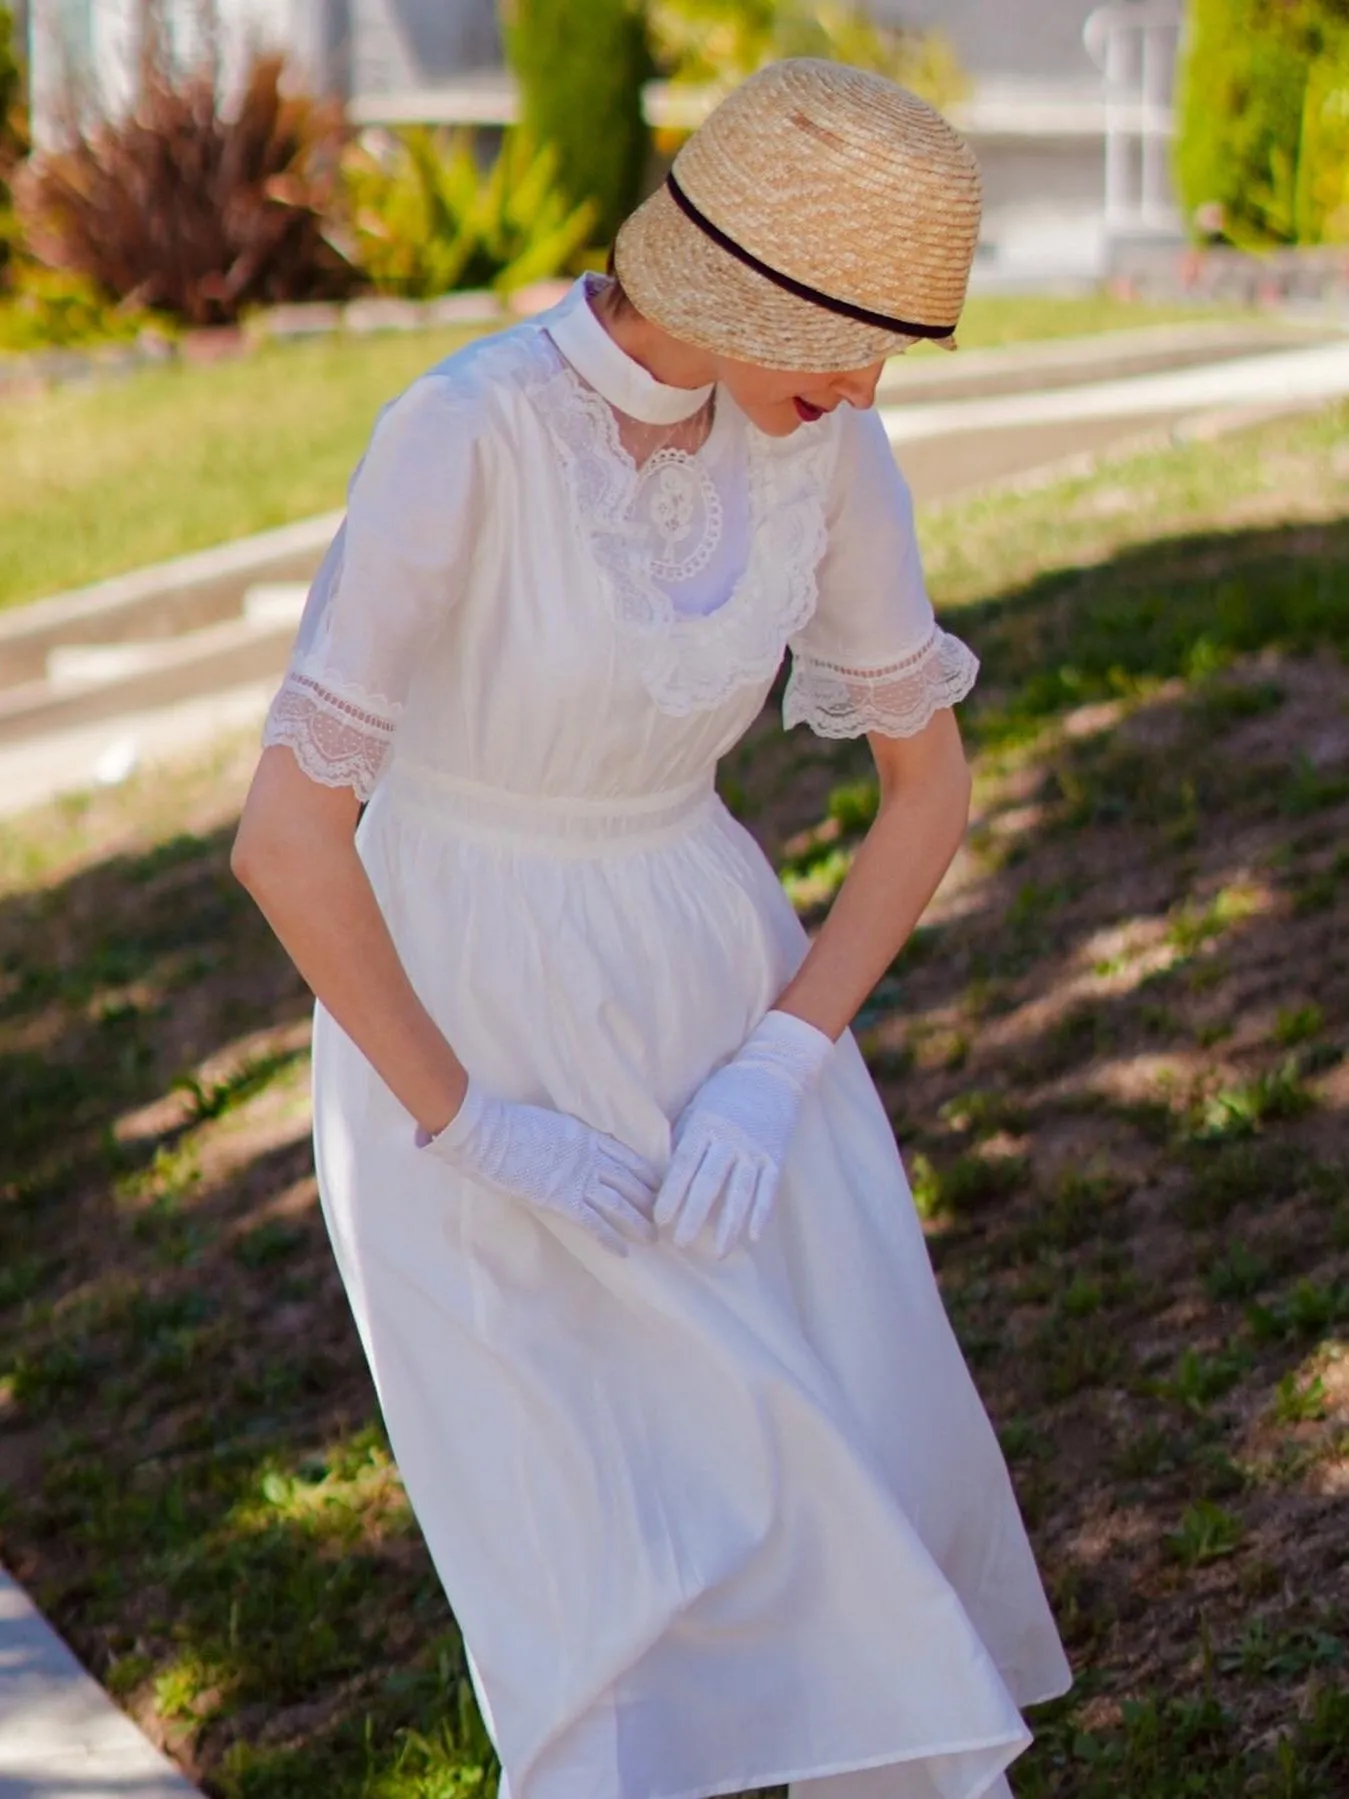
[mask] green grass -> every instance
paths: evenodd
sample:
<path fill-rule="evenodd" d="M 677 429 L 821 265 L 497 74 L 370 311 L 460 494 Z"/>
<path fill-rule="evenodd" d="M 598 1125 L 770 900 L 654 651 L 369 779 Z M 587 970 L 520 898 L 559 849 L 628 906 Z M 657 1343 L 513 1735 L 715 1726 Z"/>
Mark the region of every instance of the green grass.
<path fill-rule="evenodd" d="M 1018 1799 L 1324 1799 L 1349 1790 L 1349 1608 L 1337 1583 L 1349 1434 L 1348 882 L 1301 897 L 1336 864 L 1349 816 L 1335 785 L 1349 704 L 1349 410 L 1137 461 L 1053 491 L 972 502 L 922 520 L 935 595 L 983 657 L 984 678 L 964 716 L 976 763 L 976 827 L 949 884 L 866 1010 L 862 1040 L 903 1144 L 949 1311 L 1001 1435 L 1080 1684 L 1036 1717 L 1037 1745 L 1016 1769 Z M 0 1550 L 97 1675 L 181 1757 L 213 1799 L 490 1799 L 496 1779 L 457 1636 L 393 1468 L 317 1210 L 307 1132 L 307 996 L 225 866 L 231 826 L 254 753 L 248 746 L 7 823 L 0 858 Z M 813 923 L 876 803 L 864 748 L 784 734 L 768 714 L 729 760 L 724 778 Z"/>
<path fill-rule="evenodd" d="M 0 496 L 0 608 L 339 507 L 378 408 L 418 374 L 466 340 L 463 330 L 264 346 L 243 361 L 142 370 L 93 388 L 74 385 L 0 407 L 0 462 L 7 474 Z M 1205 315 L 1100 298 L 974 298 L 969 305 L 960 342 L 973 348 Z"/>
<path fill-rule="evenodd" d="M 957 337 L 961 349 L 993 348 L 1031 341 L 1061 339 L 1164 324 L 1192 322 L 1206 318 L 1252 316 L 1195 305 L 1162 305 L 1130 300 L 1101 292 L 1082 295 L 973 295 L 966 303 Z M 922 354 L 943 354 L 930 346 L 922 346 Z"/>
<path fill-rule="evenodd" d="M 379 408 L 422 371 L 466 340 L 462 330 L 264 346 L 240 361 L 147 369 L 92 387 L 72 385 L 0 406 L 0 463 L 7 473 L 0 495 L 0 607 L 51 593 L 338 507 Z"/>

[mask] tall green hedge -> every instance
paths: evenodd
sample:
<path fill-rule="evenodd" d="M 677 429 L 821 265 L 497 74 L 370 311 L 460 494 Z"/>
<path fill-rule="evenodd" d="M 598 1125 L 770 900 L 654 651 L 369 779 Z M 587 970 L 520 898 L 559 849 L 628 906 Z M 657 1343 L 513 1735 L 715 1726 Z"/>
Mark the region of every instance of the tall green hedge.
<path fill-rule="evenodd" d="M 598 207 L 597 240 L 608 241 L 639 197 L 648 139 L 641 108 L 641 89 L 651 72 L 644 7 L 639 0 L 512 0 L 503 8 L 508 53 L 521 88 L 525 131 L 535 143 L 555 145 L 558 155 L 558 180 L 573 205 L 592 200 Z"/>
<path fill-rule="evenodd" d="M 1349 141 L 1349 0 L 1190 0 L 1177 103 L 1176 179 L 1184 208 L 1202 229 L 1216 226 L 1229 241 L 1251 247 L 1297 242 L 1344 241 L 1349 232 L 1341 174 Z"/>

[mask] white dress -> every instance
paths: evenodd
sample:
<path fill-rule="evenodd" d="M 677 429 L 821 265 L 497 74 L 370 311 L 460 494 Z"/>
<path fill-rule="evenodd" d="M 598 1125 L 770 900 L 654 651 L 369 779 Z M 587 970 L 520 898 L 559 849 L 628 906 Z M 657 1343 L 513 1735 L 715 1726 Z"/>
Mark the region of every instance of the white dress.
<path fill-rule="evenodd" d="M 1018 1707 L 1063 1691 L 1070 1677 L 997 1444 L 945 1317 L 890 1126 L 852 1037 L 844 1036 L 804 1109 L 768 1230 L 724 1261 L 661 1243 L 613 1258 L 578 1227 L 460 1178 L 415 1144 L 412 1120 L 321 1006 L 314 1029 L 315 1141 L 324 1211 L 406 1489 L 455 1612 L 511 1799 L 688 1799 L 790 1782 L 793 1799 L 969 1799 L 1008 1791 L 1002 1771 L 1030 1741 Z M 935 626 L 919 569 L 908 496 L 875 416 L 846 408 L 781 440 L 761 435 L 719 390 L 710 435 L 693 456 L 673 447 L 709 396 L 661 387 L 606 336 L 580 283 L 557 309 L 451 356 L 385 410 L 352 484 L 346 521 L 317 579 L 266 739 L 290 745 L 307 774 L 367 797 L 358 848 L 415 989 L 475 1078 L 496 1095 L 564 1109 L 662 1163 L 673 1117 L 772 1004 L 805 952 L 805 935 L 763 854 L 713 794 L 714 765 L 758 715 L 788 641 L 795 660 L 786 716 L 830 735 L 913 732 L 972 685 L 974 657 Z M 638 468 L 620 446 L 618 415 L 663 448 Z"/>

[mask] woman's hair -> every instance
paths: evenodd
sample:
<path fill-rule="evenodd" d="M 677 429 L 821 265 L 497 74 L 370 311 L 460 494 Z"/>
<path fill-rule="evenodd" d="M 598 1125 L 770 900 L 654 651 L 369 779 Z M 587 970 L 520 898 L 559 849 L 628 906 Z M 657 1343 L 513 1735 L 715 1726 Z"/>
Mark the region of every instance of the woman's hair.
<path fill-rule="evenodd" d="M 610 284 L 608 292 L 608 303 L 615 317 L 630 313 L 636 313 L 637 309 L 631 300 L 616 272 L 614 251 L 611 246 L 607 260 L 606 271 Z"/>

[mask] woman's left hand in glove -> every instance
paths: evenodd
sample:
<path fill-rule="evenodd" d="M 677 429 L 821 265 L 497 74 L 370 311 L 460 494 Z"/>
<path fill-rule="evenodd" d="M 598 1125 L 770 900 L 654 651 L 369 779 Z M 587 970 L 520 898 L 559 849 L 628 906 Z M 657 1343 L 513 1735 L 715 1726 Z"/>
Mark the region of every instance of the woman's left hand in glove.
<path fill-rule="evenodd" d="M 782 1168 L 802 1102 L 835 1044 L 825 1033 L 795 1015 L 771 1010 L 733 1058 L 705 1081 L 679 1116 L 674 1132 L 672 1157 L 655 1205 L 654 1218 L 657 1227 L 674 1226 L 672 1240 L 677 1247 L 689 1248 L 709 1220 L 716 1214 L 715 1256 L 723 1259 L 746 1235 L 751 1243 L 760 1237 L 779 1187 Z"/>

